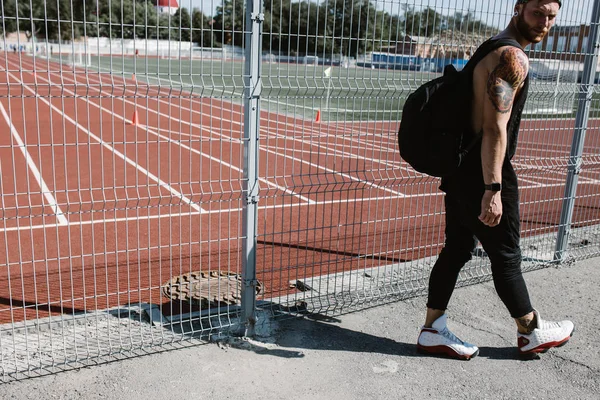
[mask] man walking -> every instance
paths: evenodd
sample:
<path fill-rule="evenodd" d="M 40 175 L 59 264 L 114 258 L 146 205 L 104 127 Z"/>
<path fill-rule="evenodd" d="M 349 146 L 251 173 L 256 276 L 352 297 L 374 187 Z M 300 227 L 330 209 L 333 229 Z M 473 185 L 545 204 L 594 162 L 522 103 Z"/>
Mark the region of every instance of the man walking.
<path fill-rule="evenodd" d="M 517 178 L 510 161 L 516 150 L 519 125 L 529 85 L 529 62 L 523 48 L 532 43 L 540 43 L 554 24 L 561 5 L 561 0 L 516 0 L 514 14 L 505 30 L 481 45 L 466 68 L 472 68 L 473 90 L 471 125 L 473 132 L 481 132 L 483 140 L 467 156 L 456 174 L 443 179 L 440 188 L 445 192 L 446 222 L 446 237 L 445 244 L 430 275 L 426 320 L 418 338 L 417 348 L 422 352 L 433 354 L 443 354 L 456 358 L 468 360 L 478 354 L 478 347 L 461 340 L 451 333 L 446 326 L 447 316 L 445 312 L 456 283 L 460 269 L 470 260 L 478 239 L 490 258 L 494 284 L 498 294 L 517 324 L 517 341 L 519 352 L 524 355 L 545 352 L 550 348 L 565 344 L 573 333 L 574 325 L 571 321 L 552 322 L 544 320 L 532 306 L 521 269 L 519 202 Z"/>

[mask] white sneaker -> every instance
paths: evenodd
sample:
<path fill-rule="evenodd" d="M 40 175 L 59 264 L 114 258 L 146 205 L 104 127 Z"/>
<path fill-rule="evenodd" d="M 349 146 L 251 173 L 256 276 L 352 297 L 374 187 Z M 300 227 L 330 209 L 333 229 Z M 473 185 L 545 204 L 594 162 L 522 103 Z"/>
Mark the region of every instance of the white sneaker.
<path fill-rule="evenodd" d="M 529 334 L 518 333 L 518 346 L 520 354 L 526 354 L 543 353 L 554 347 L 560 347 L 567 343 L 574 331 L 574 324 L 570 321 L 566 320 L 558 322 L 548 321 L 541 319 L 538 312 L 534 311 L 537 321 L 537 327 Z"/>
<path fill-rule="evenodd" d="M 479 350 L 477 346 L 468 343 L 463 341 L 454 335 L 447 327 L 447 315 L 445 313 L 433 323 L 431 328 L 422 327 L 418 338 L 417 349 L 420 352 L 430 354 L 446 355 L 453 358 L 468 360 L 478 355 Z"/>

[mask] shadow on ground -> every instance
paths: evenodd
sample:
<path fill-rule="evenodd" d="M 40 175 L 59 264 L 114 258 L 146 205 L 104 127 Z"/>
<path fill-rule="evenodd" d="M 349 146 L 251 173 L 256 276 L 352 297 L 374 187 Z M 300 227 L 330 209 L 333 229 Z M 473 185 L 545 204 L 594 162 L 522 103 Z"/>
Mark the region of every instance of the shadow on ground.
<path fill-rule="evenodd" d="M 303 319 L 290 319 L 279 322 L 279 330 L 275 348 L 254 347 L 248 349 L 259 353 L 288 358 L 303 357 L 302 350 L 317 350 L 338 351 L 362 353 L 376 353 L 406 357 L 431 358 L 437 358 L 438 356 L 426 355 L 417 352 L 416 341 L 408 343 L 399 341 L 383 336 L 379 336 L 368 333 L 348 329 L 337 325 L 340 321 L 334 318 L 312 314 Z M 506 346 L 504 347 L 480 347 L 479 357 L 494 360 L 526 360 L 519 356 L 516 346 Z M 439 356 L 441 358 L 449 358 L 444 356 Z"/>

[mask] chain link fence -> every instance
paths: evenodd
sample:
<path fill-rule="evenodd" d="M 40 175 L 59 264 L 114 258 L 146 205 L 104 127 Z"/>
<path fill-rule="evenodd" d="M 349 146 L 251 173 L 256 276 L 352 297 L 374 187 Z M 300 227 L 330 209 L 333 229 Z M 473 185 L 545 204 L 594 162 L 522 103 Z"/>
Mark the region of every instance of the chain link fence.
<path fill-rule="evenodd" d="M 440 75 L 444 65 L 464 66 L 479 44 L 504 28 L 512 16 L 514 1 L 414 0 L 227 0 L 221 1 L 63 0 L 0 0 L 0 180 L 2 223 L 0 227 L 0 375 L 7 381 L 223 338 L 222 334 L 260 335 L 271 319 L 310 313 L 337 314 L 426 293 L 429 272 L 444 241 L 443 199 L 438 180 L 417 173 L 400 159 L 396 138 L 405 98 L 422 83 Z M 544 41 L 529 48 L 531 88 L 514 163 L 520 179 L 523 269 L 530 270 L 600 255 L 600 152 L 597 50 L 600 1 L 565 1 L 556 25 Z M 480 248 L 460 274 L 460 286 L 491 280 L 488 258 Z"/>

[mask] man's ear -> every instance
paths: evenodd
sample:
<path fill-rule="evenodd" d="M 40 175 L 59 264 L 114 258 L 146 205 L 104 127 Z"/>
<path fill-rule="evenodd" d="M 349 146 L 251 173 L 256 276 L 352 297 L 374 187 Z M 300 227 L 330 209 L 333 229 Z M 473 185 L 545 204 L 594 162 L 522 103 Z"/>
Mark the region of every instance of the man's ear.
<path fill-rule="evenodd" d="M 522 14 L 524 6 L 524 4 L 516 4 L 514 8 L 515 17 L 518 14 Z"/>

